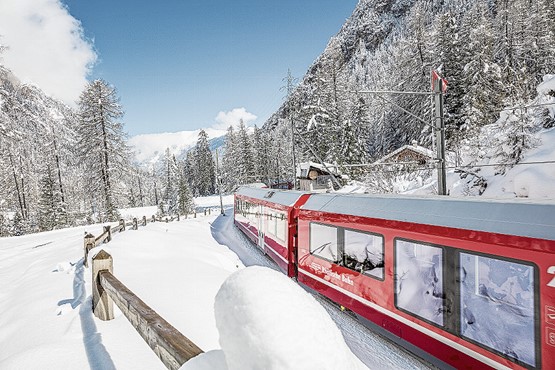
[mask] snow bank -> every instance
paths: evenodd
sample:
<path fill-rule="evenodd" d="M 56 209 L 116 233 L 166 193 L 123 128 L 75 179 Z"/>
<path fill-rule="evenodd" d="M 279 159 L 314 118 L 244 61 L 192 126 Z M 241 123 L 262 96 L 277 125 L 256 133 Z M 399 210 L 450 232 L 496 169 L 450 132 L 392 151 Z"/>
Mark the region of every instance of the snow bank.
<path fill-rule="evenodd" d="M 221 370 L 278 369 L 367 369 L 347 346 L 341 333 L 326 311 L 313 297 L 284 275 L 268 268 L 253 266 L 234 273 L 224 283 L 216 296 L 215 307 L 216 324 L 219 331 L 221 348 L 224 354 L 227 367 L 218 362 L 213 353 L 209 355 L 207 361 L 212 361 L 212 365 Z M 182 369 L 203 369 L 201 362 L 206 355 L 201 355 L 195 362 L 182 367 Z"/>
<path fill-rule="evenodd" d="M 543 78 L 543 82 L 537 86 L 537 92 L 540 94 L 544 93 L 545 94 L 549 93 L 551 91 L 555 91 L 555 75 L 545 75 Z"/>

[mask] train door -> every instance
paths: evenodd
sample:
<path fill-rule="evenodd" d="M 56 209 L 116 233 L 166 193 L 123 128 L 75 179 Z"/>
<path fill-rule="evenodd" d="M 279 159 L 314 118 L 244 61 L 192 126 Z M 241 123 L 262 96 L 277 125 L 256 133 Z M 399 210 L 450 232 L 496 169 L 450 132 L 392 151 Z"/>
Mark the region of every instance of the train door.
<path fill-rule="evenodd" d="M 257 246 L 263 250 L 264 250 L 265 229 L 264 228 L 264 207 L 263 205 L 259 205 L 257 211 L 258 216 L 257 219 L 258 241 Z"/>

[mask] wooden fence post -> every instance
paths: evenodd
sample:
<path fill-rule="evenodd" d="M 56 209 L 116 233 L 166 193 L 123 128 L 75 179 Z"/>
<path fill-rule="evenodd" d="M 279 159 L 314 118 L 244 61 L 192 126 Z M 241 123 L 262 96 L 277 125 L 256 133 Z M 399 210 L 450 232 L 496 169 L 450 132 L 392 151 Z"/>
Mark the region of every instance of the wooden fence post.
<path fill-rule="evenodd" d="M 208 214 L 211 215 L 211 208 L 208 209 Z"/>
<path fill-rule="evenodd" d="M 126 230 L 125 220 L 124 219 L 120 219 L 119 221 L 120 231 L 121 232 Z"/>
<path fill-rule="evenodd" d="M 95 316 L 104 321 L 110 320 L 114 318 L 113 300 L 109 296 L 100 283 L 99 274 L 103 271 L 107 271 L 113 274 L 113 261 L 112 256 L 102 249 L 92 260 L 92 275 L 93 295 L 92 308 Z"/>
<path fill-rule="evenodd" d="M 204 216 L 208 215 L 207 214 L 207 211 L 205 207 L 204 210 L 203 208 Z"/>
<path fill-rule="evenodd" d="M 143 216 L 143 226 L 146 226 L 147 225 L 147 221 L 146 216 Z"/>
<path fill-rule="evenodd" d="M 180 221 L 180 216 L 178 212 L 177 217 L 177 221 Z"/>
<path fill-rule="evenodd" d="M 194 218 L 198 217 L 197 216 L 196 209 L 194 212 Z"/>
<path fill-rule="evenodd" d="M 88 255 L 90 250 L 95 247 L 95 236 L 89 233 L 86 233 L 84 239 L 84 266 L 88 268 Z"/>
<path fill-rule="evenodd" d="M 133 230 L 138 230 L 138 223 L 137 218 L 133 218 Z"/>
<path fill-rule="evenodd" d="M 154 223 L 156 220 L 155 215 L 152 215 L 152 222 Z"/>
<path fill-rule="evenodd" d="M 107 238 L 105 239 L 105 243 L 107 243 L 111 241 L 112 237 L 111 230 L 111 226 L 109 225 L 105 226 L 104 227 L 104 232 L 107 232 L 108 234 Z"/>

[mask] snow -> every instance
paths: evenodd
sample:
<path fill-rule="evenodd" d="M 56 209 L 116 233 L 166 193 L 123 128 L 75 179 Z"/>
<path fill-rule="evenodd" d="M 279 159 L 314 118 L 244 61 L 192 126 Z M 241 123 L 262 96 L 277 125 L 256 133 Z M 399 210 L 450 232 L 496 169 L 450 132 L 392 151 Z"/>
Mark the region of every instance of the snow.
<path fill-rule="evenodd" d="M 269 268 L 254 266 L 239 271 L 230 276 L 224 283 L 217 294 L 215 303 L 216 321 L 220 335 L 220 342 L 226 361 L 228 370 L 283 369 L 366 369 L 359 359 L 355 357 L 345 343 L 340 331 L 325 310 L 313 297 L 284 275 Z M 189 365 L 182 369 L 190 369 Z"/>
<path fill-rule="evenodd" d="M 114 275 L 164 318 L 207 352 L 188 362 L 184 368 L 190 370 L 216 369 L 225 370 L 237 368 L 233 358 L 243 359 L 235 350 L 249 353 L 256 347 L 260 355 L 268 351 L 266 358 L 249 356 L 252 361 L 275 361 L 261 368 L 278 369 L 312 368 L 307 365 L 299 367 L 279 358 L 295 349 L 302 349 L 295 354 L 298 361 L 311 357 L 315 368 L 321 368 L 319 360 L 326 359 L 331 364 L 342 365 L 327 368 L 364 368 L 351 351 L 368 365 L 375 369 L 425 368 L 424 364 L 370 331 L 322 297 L 309 295 L 280 273 L 258 268 L 243 269 L 244 265 L 262 265 L 277 270 L 276 266 L 233 226 L 232 210 L 233 196 L 225 196 L 227 216 L 211 215 L 167 223 L 149 223 L 146 227 L 114 234 L 111 242 L 93 249 L 90 257 L 103 248 L 114 257 Z M 164 369 L 163 364 L 116 307 L 114 320 L 103 322 L 93 316 L 91 308 L 91 271 L 83 266 L 83 237 L 86 231 L 98 236 L 102 231 L 101 224 L 0 239 L 0 282 L 0 369 L 40 368 L 45 369 Z M 119 210 L 126 218 L 152 214 L 152 207 Z M 218 196 L 195 200 L 206 207 L 219 207 Z M 232 308 L 244 306 L 245 316 L 224 314 Z M 252 332 L 239 326 L 243 322 L 254 328 Z M 334 322 L 340 326 L 343 337 Z"/>
<path fill-rule="evenodd" d="M 555 128 L 551 129 L 545 130 L 538 134 L 539 141 L 544 144 L 537 147 L 526 152 L 522 162 L 526 163 L 541 162 L 552 162 L 543 164 L 518 165 L 508 170 L 505 176 L 491 176 L 488 187 L 482 196 L 488 197 L 507 198 L 521 197 L 519 198 L 542 199 L 548 200 L 555 198 L 555 144 Z M 496 168 L 483 169 L 484 175 L 493 172 Z"/>
<path fill-rule="evenodd" d="M 551 91 L 555 91 L 555 75 L 545 75 L 543 78 L 543 82 L 537 87 L 537 91 L 539 94 L 543 93 L 545 94 L 550 92 Z"/>

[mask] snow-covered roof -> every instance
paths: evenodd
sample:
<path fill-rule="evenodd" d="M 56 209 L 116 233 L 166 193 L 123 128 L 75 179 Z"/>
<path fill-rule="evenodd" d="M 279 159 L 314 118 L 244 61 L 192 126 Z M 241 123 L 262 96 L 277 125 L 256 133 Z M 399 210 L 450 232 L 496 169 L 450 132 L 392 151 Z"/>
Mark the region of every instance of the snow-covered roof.
<path fill-rule="evenodd" d="M 433 225 L 530 237 L 551 240 L 555 240 L 555 202 L 539 202 L 511 200 L 469 199 L 460 199 L 445 197 L 422 197 L 390 195 L 350 194 L 316 194 L 311 196 L 302 209 L 328 212 L 374 218 Z"/>
<path fill-rule="evenodd" d="M 340 177 L 341 173 L 337 165 L 329 163 L 325 163 L 325 167 L 323 164 L 310 161 L 309 162 L 305 162 L 297 164 L 297 177 L 300 177 L 302 175 L 302 171 L 306 171 L 307 172 L 312 168 L 317 169 L 324 173 L 329 173 L 329 171 L 332 171 L 334 175 L 339 175 Z"/>
<path fill-rule="evenodd" d="M 269 201 L 278 204 L 286 206 L 291 206 L 295 204 L 300 197 L 306 193 L 298 191 L 284 191 L 273 189 L 266 189 L 250 187 L 246 186 L 242 186 L 237 190 L 236 194 L 242 195 L 257 199 Z M 270 193 L 274 193 L 271 196 Z"/>
<path fill-rule="evenodd" d="M 407 149 L 427 157 L 431 158 L 435 158 L 435 153 L 431 150 L 422 146 L 421 146 L 413 144 L 411 145 L 405 145 L 392 152 L 378 160 L 373 163 L 387 163 L 390 159 L 394 157 L 398 154 Z"/>

